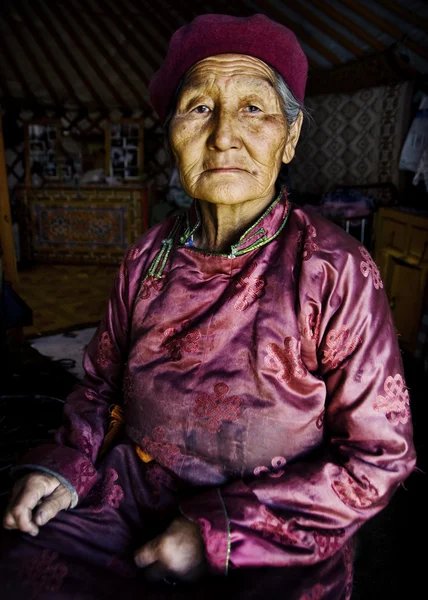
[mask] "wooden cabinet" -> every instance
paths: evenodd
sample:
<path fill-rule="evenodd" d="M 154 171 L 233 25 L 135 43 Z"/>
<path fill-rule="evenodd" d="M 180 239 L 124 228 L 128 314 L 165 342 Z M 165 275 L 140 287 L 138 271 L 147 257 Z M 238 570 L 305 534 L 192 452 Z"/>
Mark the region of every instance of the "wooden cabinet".
<path fill-rule="evenodd" d="M 416 351 L 418 334 L 426 299 L 428 268 L 428 217 L 424 217 L 397 209 L 387 208 L 381 208 L 376 219 L 375 250 L 375 261 L 379 267 L 390 304 L 401 345 L 412 354 Z"/>

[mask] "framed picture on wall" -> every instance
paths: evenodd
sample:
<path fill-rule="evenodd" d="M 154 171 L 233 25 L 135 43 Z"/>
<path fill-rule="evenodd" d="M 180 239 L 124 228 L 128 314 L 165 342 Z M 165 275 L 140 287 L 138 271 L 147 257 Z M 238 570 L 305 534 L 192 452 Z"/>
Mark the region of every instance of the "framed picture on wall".
<path fill-rule="evenodd" d="M 26 124 L 25 137 L 26 184 L 30 185 L 36 180 L 39 184 L 45 180 L 58 180 L 60 177 L 60 167 L 58 157 L 58 143 L 60 135 L 60 120 L 55 120 L 43 119 L 36 121 L 31 121 Z"/>
<path fill-rule="evenodd" d="M 111 121 L 106 124 L 106 170 L 107 176 L 113 177 L 118 180 L 127 181 L 137 180 L 141 178 L 143 173 L 143 120 L 122 119 L 118 121 Z"/>

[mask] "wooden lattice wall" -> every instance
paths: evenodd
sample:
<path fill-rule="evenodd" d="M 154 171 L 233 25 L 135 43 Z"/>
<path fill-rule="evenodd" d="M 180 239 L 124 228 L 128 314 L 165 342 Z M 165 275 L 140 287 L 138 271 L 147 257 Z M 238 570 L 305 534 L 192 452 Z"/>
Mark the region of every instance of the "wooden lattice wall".
<path fill-rule="evenodd" d="M 52 109 L 43 110 L 41 107 L 33 110 L 27 109 L 12 113 L 10 109 L 3 112 L 6 135 L 6 158 L 9 189 L 12 197 L 16 186 L 25 181 L 25 162 L 24 131 L 27 123 L 41 118 L 60 119 L 62 131 L 67 131 L 70 136 L 78 139 L 90 135 L 103 133 L 106 119 L 115 120 L 122 118 L 144 119 L 144 180 L 155 181 L 155 187 L 161 191 L 165 188 L 169 179 L 171 166 L 165 144 L 163 129 L 153 112 L 143 116 L 141 111 L 124 112 L 116 109 L 106 114 L 99 111 L 87 112 L 63 109 L 59 111 Z M 59 141 L 58 161 L 65 160 L 67 154 Z"/>

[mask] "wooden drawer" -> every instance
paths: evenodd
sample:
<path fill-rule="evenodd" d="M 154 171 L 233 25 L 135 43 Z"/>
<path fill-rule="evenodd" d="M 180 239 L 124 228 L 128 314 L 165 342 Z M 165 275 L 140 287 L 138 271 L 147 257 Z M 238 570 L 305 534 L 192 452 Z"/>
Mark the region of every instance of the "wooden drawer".
<path fill-rule="evenodd" d="M 410 266 L 390 256 L 390 285 L 388 293 L 395 326 L 401 343 L 408 350 L 413 353 L 416 348 L 417 337 L 420 323 L 420 318 L 424 288 L 426 280 L 426 270 Z"/>
<path fill-rule="evenodd" d="M 381 237 L 380 244 L 382 248 L 390 248 L 404 254 L 406 253 L 408 241 L 408 227 L 407 223 L 389 217 L 383 219 L 381 226 Z"/>
<path fill-rule="evenodd" d="M 412 226 L 410 238 L 409 242 L 408 255 L 416 259 L 421 262 L 428 262 L 428 229 L 424 227 Z"/>

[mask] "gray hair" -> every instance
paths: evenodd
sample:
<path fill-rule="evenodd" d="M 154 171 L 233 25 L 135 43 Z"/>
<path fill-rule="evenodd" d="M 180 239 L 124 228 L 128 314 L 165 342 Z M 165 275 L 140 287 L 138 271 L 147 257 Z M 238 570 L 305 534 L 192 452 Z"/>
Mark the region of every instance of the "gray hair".
<path fill-rule="evenodd" d="M 281 100 L 282 104 L 282 108 L 286 118 L 288 126 L 291 127 L 299 116 L 302 111 L 304 118 L 308 118 L 308 113 L 302 103 L 297 100 L 281 75 L 274 67 L 270 67 L 275 75 L 275 89 Z"/>

